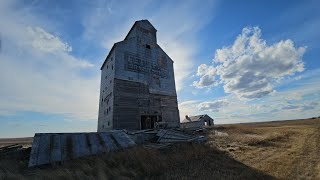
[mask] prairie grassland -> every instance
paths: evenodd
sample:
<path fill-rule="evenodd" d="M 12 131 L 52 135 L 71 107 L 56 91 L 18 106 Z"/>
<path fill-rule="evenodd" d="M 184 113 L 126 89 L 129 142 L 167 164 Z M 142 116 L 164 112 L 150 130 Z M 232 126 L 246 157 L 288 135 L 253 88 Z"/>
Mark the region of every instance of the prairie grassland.
<path fill-rule="evenodd" d="M 230 125 L 220 125 L 208 131 L 208 141 L 206 145 L 196 144 L 179 144 L 163 150 L 147 149 L 140 146 L 118 152 L 107 153 L 102 155 L 83 158 L 64 162 L 63 165 L 51 165 L 28 169 L 27 167 L 28 157 L 28 150 L 18 157 L 8 157 L 0 159 L 0 179 L 320 179 L 320 119 L 313 120 L 304 120 L 261 123 L 240 124 Z M 223 132 L 220 136 L 216 134 L 216 130 Z"/>
<path fill-rule="evenodd" d="M 48 166 L 30 169 L 26 168 L 28 158 L 18 158 L 2 159 L 0 162 L 0 179 L 200 179 L 247 179 L 251 178 L 256 179 L 272 179 L 272 177 L 233 159 L 226 153 L 205 145 L 195 144 L 180 144 L 165 150 L 146 149 L 141 147 L 132 148 L 119 152 L 108 153 L 103 155 L 84 158 L 66 162 L 62 165 L 52 166 Z"/>
<path fill-rule="evenodd" d="M 218 147 L 218 149 L 229 152 L 232 157 L 248 166 L 259 170 L 274 177 L 281 179 L 320 179 L 320 119 L 308 119 L 304 120 L 284 121 L 274 122 L 256 123 L 229 125 L 222 125 L 215 128 L 229 134 L 226 136 L 215 136 L 213 130 L 209 136 L 211 147 Z"/>

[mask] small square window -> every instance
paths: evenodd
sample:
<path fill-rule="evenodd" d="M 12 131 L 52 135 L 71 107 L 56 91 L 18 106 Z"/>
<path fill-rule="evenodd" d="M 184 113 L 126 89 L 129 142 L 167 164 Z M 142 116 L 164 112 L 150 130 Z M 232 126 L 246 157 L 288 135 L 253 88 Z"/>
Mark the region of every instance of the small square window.
<path fill-rule="evenodd" d="M 147 44 L 146 43 L 146 47 L 147 49 L 151 49 L 151 46 Z"/>

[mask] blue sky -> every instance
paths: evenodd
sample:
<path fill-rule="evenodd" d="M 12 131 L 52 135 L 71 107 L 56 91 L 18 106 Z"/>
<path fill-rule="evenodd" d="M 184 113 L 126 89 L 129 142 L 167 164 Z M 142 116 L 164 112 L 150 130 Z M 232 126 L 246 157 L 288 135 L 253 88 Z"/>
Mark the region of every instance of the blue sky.
<path fill-rule="evenodd" d="M 0 36 L 1 40 L 0 61 L 0 137 L 15 137 L 32 136 L 37 132 L 71 132 L 96 131 L 97 123 L 100 67 L 114 42 L 123 40 L 126 34 L 136 20 L 147 19 L 157 28 L 158 43 L 174 61 L 175 75 L 181 119 L 186 115 L 208 114 L 214 118 L 217 123 L 230 123 L 305 118 L 320 115 L 320 63 L 319 59 L 320 53 L 320 3 L 316 1 L 201 1 L 154 1 L 150 0 L 138 1 L 110 1 L 106 0 L 88 1 L 47 1 L 41 0 L 13 1 L 0 1 Z"/>

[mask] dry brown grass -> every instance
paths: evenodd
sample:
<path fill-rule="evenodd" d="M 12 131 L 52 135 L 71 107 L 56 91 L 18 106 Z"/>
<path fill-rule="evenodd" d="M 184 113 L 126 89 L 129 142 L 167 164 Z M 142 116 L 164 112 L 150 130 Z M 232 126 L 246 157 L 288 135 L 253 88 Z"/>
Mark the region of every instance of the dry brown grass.
<path fill-rule="evenodd" d="M 181 144 L 162 150 L 146 149 L 142 147 L 137 147 L 118 152 L 107 153 L 103 155 L 84 158 L 66 162 L 62 165 L 57 165 L 53 166 L 49 165 L 31 169 L 27 169 L 28 155 L 27 151 L 19 157 L 0 159 L 0 179 L 117 179 L 320 179 L 320 119 L 314 120 L 307 120 L 244 124 L 228 125 L 219 126 L 209 130 L 208 135 L 209 139 L 207 145 L 193 144 Z M 230 134 L 227 136 L 217 136 L 213 131 L 216 130 Z"/>
<path fill-rule="evenodd" d="M 25 146 L 31 146 L 33 139 L 32 137 L 28 137 L 24 138 L 0 138 L 0 147 L 1 147 L 13 144 L 19 144 Z"/>
<path fill-rule="evenodd" d="M 253 179 L 272 179 L 272 177 L 245 165 L 231 158 L 228 154 L 206 145 L 194 144 L 180 144 L 165 150 L 146 149 L 141 147 L 134 148 L 119 152 L 109 153 L 99 156 L 89 157 L 67 162 L 61 165 L 55 167 L 49 166 L 38 168 L 26 169 L 27 159 L 4 159 L 0 161 L 0 179 L 200 179 Z"/>
<path fill-rule="evenodd" d="M 213 130 L 209 136 L 211 140 L 208 142 L 222 150 L 227 151 L 237 160 L 251 167 L 258 169 L 279 179 L 320 179 L 320 119 L 308 119 L 306 120 L 285 121 L 277 122 L 255 123 L 246 124 L 224 125 L 217 128 L 221 131 L 226 132 L 230 135 L 226 137 L 218 137 L 213 134 Z"/>

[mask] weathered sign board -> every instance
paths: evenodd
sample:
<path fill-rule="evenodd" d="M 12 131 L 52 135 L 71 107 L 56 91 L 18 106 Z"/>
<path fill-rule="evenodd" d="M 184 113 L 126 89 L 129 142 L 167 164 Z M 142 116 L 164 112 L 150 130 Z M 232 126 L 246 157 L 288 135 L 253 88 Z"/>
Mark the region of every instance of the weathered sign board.
<path fill-rule="evenodd" d="M 36 133 L 34 137 L 28 166 L 29 167 L 59 162 L 85 156 L 98 154 L 110 151 L 127 148 L 136 145 L 134 141 L 123 131 L 116 130 L 108 132 L 78 133 Z"/>

